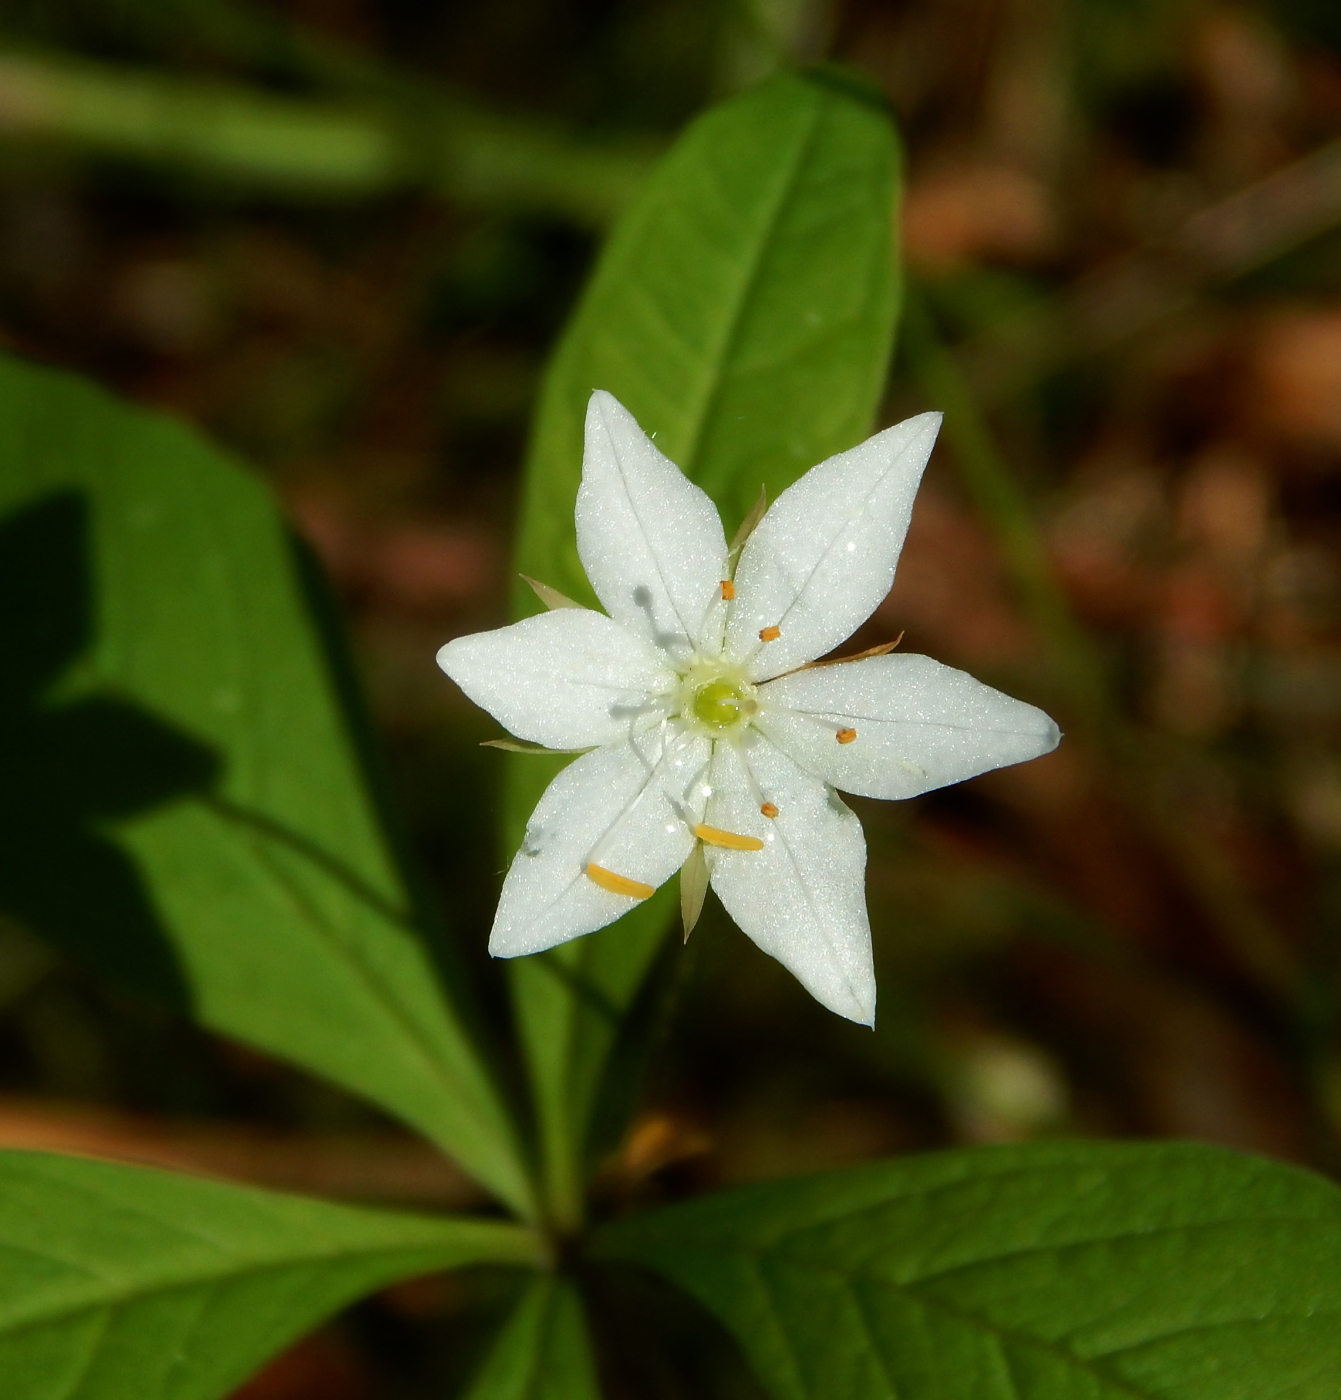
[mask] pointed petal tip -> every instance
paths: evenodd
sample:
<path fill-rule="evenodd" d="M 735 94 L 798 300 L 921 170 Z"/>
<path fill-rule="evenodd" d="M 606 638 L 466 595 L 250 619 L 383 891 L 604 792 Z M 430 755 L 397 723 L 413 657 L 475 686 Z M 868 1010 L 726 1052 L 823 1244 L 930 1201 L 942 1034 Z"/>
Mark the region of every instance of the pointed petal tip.
<path fill-rule="evenodd" d="M 501 937 L 496 932 L 490 938 L 487 948 L 490 957 L 497 959 L 510 959 L 528 955 L 544 949 L 530 946 L 520 946 L 514 941 L 505 936 Z"/>
<path fill-rule="evenodd" d="M 841 986 L 831 985 L 822 989 L 815 986 L 807 986 L 807 990 L 827 1009 L 846 1020 L 873 1030 L 875 1022 L 876 1002 L 876 988 L 872 979 L 869 985 L 858 987 L 849 982 Z"/>
<path fill-rule="evenodd" d="M 899 426 L 911 428 L 917 440 L 926 442 L 928 455 L 936 440 L 943 424 L 944 412 L 937 410 L 931 410 L 915 416 Z"/>
<path fill-rule="evenodd" d="M 1037 747 L 1034 753 L 1016 761 L 1025 761 L 1044 756 L 1054 751 L 1060 743 L 1063 734 L 1057 722 L 1044 711 L 1035 707 L 1027 707 L 1032 710 L 1037 720 L 1037 726 L 1033 733 L 1036 739 Z"/>
<path fill-rule="evenodd" d="M 855 1023 L 873 1031 L 875 1027 L 875 1007 L 873 1003 L 869 1006 L 857 1008 L 852 1012 L 843 1013 L 849 1020 Z"/>
<path fill-rule="evenodd" d="M 928 410 L 893 424 L 877 433 L 876 438 L 886 435 L 903 434 L 914 441 L 923 438 L 935 439 L 943 423 L 944 413 L 939 410 Z"/>
<path fill-rule="evenodd" d="M 873 1031 L 875 1026 L 875 1006 L 866 1007 L 854 1000 L 850 1001 L 823 1001 L 826 1008 L 843 1018 Z"/>
<path fill-rule="evenodd" d="M 606 390 L 598 388 L 593 390 L 589 398 L 586 415 L 588 426 L 597 418 L 608 419 L 614 417 L 632 418 L 631 414 L 613 394 Z"/>

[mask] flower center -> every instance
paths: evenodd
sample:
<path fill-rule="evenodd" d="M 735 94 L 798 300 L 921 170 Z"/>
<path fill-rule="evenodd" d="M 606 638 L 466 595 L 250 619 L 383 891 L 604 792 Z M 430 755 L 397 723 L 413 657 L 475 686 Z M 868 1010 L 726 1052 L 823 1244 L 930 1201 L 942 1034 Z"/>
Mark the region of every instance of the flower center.
<path fill-rule="evenodd" d="M 681 717 L 713 734 L 724 734 L 748 723 L 758 709 L 753 686 L 741 676 L 717 663 L 699 662 L 685 677 L 681 691 Z"/>
<path fill-rule="evenodd" d="M 725 730 L 739 722 L 742 717 L 742 707 L 745 698 L 739 689 L 726 680 L 716 680 L 698 689 L 693 696 L 692 706 L 694 714 L 701 722 L 714 728 Z"/>

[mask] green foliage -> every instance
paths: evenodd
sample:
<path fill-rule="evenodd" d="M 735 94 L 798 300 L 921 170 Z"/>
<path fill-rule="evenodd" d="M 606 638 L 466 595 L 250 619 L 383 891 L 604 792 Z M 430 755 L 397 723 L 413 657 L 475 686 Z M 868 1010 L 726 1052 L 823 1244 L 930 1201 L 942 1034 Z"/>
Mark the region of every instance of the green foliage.
<path fill-rule="evenodd" d="M 598 1400 L 600 1395 L 580 1299 L 571 1282 L 555 1276 L 540 1276 L 529 1282 L 526 1290 L 495 1342 L 464 1400 Z"/>
<path fill-rule="evenodd" d="M 730 530 L 766 485 L 773 497 L 816 462 L 859 441 L 869 430 L 890 355 L 897 302 L 894 238 L 897 165 L 892 127 L 881 104 L 825 75 L 788 74 L 712 110 L 688 128 L 616 227 L 546 376 L 528 462 L 518 567 L 582 601 L 593 598 L 577 557 L 572 523 L 587 398 L 594 387 L 607 388 L 629 409 L 664 452 L 718 501 Z M 518 602 L 534 612 L 534 600 L 519 590 Z"/>
<path fill-rule="evenodd" d="M 24 94 L 5 133 L 7 141 L 89 153 L 216 181 L 223 188 L 257 188 L 286 200 L 362 200 L 418 188 L 473 208 L 539 210 L 594 227 L 603 227 L 627 202 L 646 170 L 645 155 L 581 142 L 545 125 L 483 110 L 458 95 L 391 80 L 380 85 L 394 89 L 352 103 L 275 97 L 264 89 L 60 57 L 7 54 L 3 60 L 4 79 Z"/>
<path fill-rule="evenodd" d="M 0 1368 L 6 1400 L 208 1400 L 226 1394 L 256 1366 L 336 1307 L 398 1278 L 480 1262 L 539 1263 L 535 1238 L 516 1226 L 357 1209 L 136 1168 L 35 1153 L 0 1153 Z"/>
<path fill-rule="evenodd" d="M 262 485 L 180 425 L 124 405 L 68 377 L 5 360 L 0 367 L 0 729 L 6 783 L 0 808 L 0 908 L 98 967 L 187 1009 L 205 1025 L 311 1069 L 377 1102 L 423 1131 L 510 1203 L 524 1210 L 528 1191 L 507 1119 L 472 1042 L 439 991 L 418 920 L 371 808 L 350 727 L 279 515 Z"/>
<path fill-rule="evenodd" d="M 617 226 L 546 378 L 528 462 L 518 561 L 521 571 L 581 600 L 594 601 L 576 554 L 573 520 L 586 404 L 592 388 L 607 388 L 629 408 L 665 452 L 720 503 L 730 531 L 766 486 L 774 496 L 816 462 L 857 442 L 870 429 L 892 345 L 897 297 L 893 244 L 898 167 L 891 125 L 881 105 L 838 76 L 785 75 L 709 112 L 688 129 Z M 552 1199 L 558 1218 L 571 1222 L 579 1208 L 583 1151 L 598 1080 L 623 1010 L 640 985 L 669 919 L 675 892 L 667 889 L 608 931 L 517 965 L 514 988 L 537 1101 Z M 513 758 L 506 807 L 509 850 L 516 849 L 528 814 L 558 766 L 545 760 Z M 517 593 L 522 610 L 535 610 L 529 591 Z"/>
<path fill-rule="evenodd" d="M 1299 1170 L 1200 1146 L 1053 1143 L 939 1154 L 742 1190 L 618 1223 L 598 1237 L 599 1254 L 648 1265 L 692 1292 L 735 1333 L 777 1400 L 984 1400 L 1097 1400 L 1101 1397 L 1284 1397 L 1331 1400 L 1341 1371 L 1341 1191 Z"/>

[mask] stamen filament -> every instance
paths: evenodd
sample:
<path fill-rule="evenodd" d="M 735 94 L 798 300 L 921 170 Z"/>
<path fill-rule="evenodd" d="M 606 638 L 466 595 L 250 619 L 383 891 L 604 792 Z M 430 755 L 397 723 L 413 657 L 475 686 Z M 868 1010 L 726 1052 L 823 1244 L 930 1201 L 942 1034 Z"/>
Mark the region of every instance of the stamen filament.
<path fill-rule="evenodd" d="M 693 826 L 693 833 L 698 839 L 706 844 L 734 850 L 751 851 L 763 850 L 766 843 L 760 839 L 701 824 Z"/>
<path fill-rule="evenodd" d="M 858 730 L 854 727 L 844 724 L 843 720 L 850 717 L 835 713 L 825 713 L 800 709 L 765 700 L 760 706 L 761 712 L 780 714 L 822 726 L 832 732 L 839 743 L 844 745 L 852 743 L 858 736 Z M 766 696 L 766 685 L 761 691 L 761 696 Z M 856 718 L 872 718 L 869 716 L 856 716 Z"/>
<path fill-rule="evenodd" d="M 754 800 L 758 804 L 761 814 L 770 819 L 776 818 L 779 813 L 778 807 L 766 798 L 739 744 L 732 746 L 741 771 L 746 780 Z"/>
<path fill-rule="evenodd" d="M 646 774 L 644 783 L 614 818 L 597 840 L 588 853 L 589 868 L 602 868 L 598 865 L 602 851 L 608 849 L 619 827 L 635 810 L 661 778 L 677 747 L 669 735 L 667 722 L 663 719 L 661 727 L 661 751 L 655 762 L 650 761 L 636 742 L 632 745 L 634 752 L 642 763 Z"/>
<path fill-rule="evenodd" d="M 600 887 L 613 894 L 644 900 L 651 897 L 655 892 L 655 888 L 647 884 L 619 874 L 594 863 L 588 863 L 585 872 L 587 877 Z"/>

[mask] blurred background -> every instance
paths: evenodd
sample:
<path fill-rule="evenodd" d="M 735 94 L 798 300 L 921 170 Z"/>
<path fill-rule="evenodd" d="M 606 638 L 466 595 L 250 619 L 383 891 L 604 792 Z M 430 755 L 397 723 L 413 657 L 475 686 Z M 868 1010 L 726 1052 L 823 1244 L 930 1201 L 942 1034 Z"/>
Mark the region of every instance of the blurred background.
<path fill-rule="evenodd" d="M 882 1011 L 874 1035 L 827 1015 L 712 908 L 686 949 L 668 955 L 653 1006 L 655 1065 L 631 1132 L 611 1150 L 601 1189 L 613 1205 L 922 1149 L 1063 1134 L 1192 1137 L 1341 1171 L 1341 8 L 1320 0 L 501 0 L 421 6 L 402 0 L 0 0 L 0 343 L 192 420 L 266 474 L 334 580 L 413 841 L 498 1019 L 502 984 L 482 953 L 503 859 L 490 834 L 499 755 L 477 746 L 496 731 L 433 667 L 444 639 L 505 621 L 509 545 L 527 425 L 543 363 L 608 227 L 657 153 L 696 112 L 788 63 L 836 58 L 882 86 L 902 124 L 909 178 L 902 226 L 911 304 L 883 415 L 949 409 L 894 591 L 857 642 L 895 638 L 1050 709 L 1068 734 L 1056 755 L 906 804 L 855 803 L 866 826 Z M 452 1168 L 359 1103 L 105 986 L 0 919 L 0 1144 L 96 1151 L 349 1198 L 459 1207 L 477 1198 Z M 394 1288 L 283 1357 L 242 1393 L 250 1400 L 446 1395 L 475 1358 L 472 1323 L 495 1312 L 507 1282 L 484 1275 Z"/>

